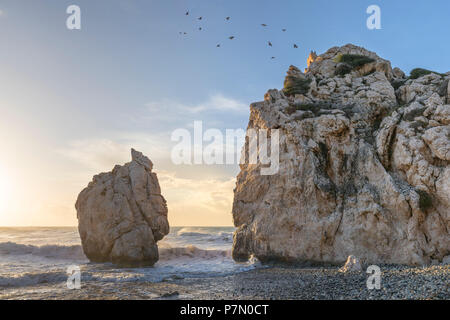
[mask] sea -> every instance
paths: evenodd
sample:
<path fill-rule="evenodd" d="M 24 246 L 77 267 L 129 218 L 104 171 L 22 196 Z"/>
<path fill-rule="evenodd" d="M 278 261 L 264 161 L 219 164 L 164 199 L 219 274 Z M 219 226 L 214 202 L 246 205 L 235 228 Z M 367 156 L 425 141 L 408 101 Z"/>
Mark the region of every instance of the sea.
<path fill-rule="evenodd" d="M 81 280 L 105 282 L 160 282 L 172 279 L 209 277 L 224 276 L 257 268 L 259 264 L 254 260 L 244 263 L 237 263 L 231 257 L 232 236 L 235 228 L 231 227 L 172 227 L 170 233 L 162 240 L 158 242 L 159 252 L 159 260 L 153 267 L 139 268 L 120 268 L 110 263 L 90 263 L 84 254 L 81 245 L 81 241 L 76 227 L 0 227 L 0 288 L 13 288 L 28 287 L 43 284 L 62 283 L 67 281 L 69 273 L 73 272 L 74 268 L 80 267 L 81 273 Z"/>

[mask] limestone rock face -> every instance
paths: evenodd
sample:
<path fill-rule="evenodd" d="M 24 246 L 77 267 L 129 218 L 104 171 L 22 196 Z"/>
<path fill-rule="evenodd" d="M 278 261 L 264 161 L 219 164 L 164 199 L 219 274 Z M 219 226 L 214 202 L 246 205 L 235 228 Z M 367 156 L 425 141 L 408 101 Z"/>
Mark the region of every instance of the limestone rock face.
<path fill-rule="evenodd" d="M 169 233 L 169 226 L 167 217 L 168 211 L 165 199 L 162 195 L 156 174 L 152 172 L 153 165 L 151 161 L 141 153 L 132 149 L 132 161 L 122 166 L 118 165 L 110 172 L 98 174 L 79 195 L 76 204 L 79 231 L 84 252 L 89 259 L 94 262 L 111 262 L 124 266 L 152 266 L 158 259 L 158 248 L 156 243 Z"/>
<path fill-rule="evenodd" d="M 310 81 L 308 93 L 289 95 L 283 91 L 269 90 L 263 102 L 253 103 L 250 107 L 249 129 L 279 130 L 279 171 L 273 175 L 261 175 L 262 164 L 242 164 L 234 194 L 233 217 L 237 229 L 234 235 L 233 256 L 235 260 L 245 260 L 254 255 L 261 260 L 302 261 L 326 262 L 343 264 L 350 255 L 358 256 L 362 263 L 387 263 L 417 265 L 429 264 L 433 260 L 441 261 L 450 254 L 450 106 L 442 86 L 448 86 L 449 75 L 430 74 L 416 79 L 400 79 L 405 76 L 397 69 L 393 72 L 390 62 L 379 57 L 374 53 L 352 45 L 332 48 L 315 59 L 304 74 L 293 66 L 288 73 Z M 341 54 L 365 55 L 375 61 L 340 77 L 335 75 L 336 57 Z"/>

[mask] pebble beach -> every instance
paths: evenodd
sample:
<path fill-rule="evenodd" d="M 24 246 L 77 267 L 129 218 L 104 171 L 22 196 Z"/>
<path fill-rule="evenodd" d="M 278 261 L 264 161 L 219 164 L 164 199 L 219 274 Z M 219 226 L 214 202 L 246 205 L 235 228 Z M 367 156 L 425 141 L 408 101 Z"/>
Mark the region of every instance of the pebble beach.
<path fill-rule="evenodd" d="M 129 282 L 117 283 L 97 281 L 88 281 L 82 283 L 81 289 L 68 290 L 65 283 L 49 284 L 44 283 L 19 289 L 15 288 L 0 289 L 0 299 L 24 299 L 117 300 L 125 299 L 146 300 L 177 299 L 214 300 L 226 299 L 239 300 L 384 300 L 450 300 L 450 265 L 436 265 L 427 267 L 382 266 L 381 289 L 368 290 L 366 284 L 368 276 L 365 272 L 341 273 L 337 267 L 321 268 L 308 268 L 277 266 L 270 266 L 225 276 L 202 278 L 187 278 L 173 277 L 157 283 L 147 282 Z"/>

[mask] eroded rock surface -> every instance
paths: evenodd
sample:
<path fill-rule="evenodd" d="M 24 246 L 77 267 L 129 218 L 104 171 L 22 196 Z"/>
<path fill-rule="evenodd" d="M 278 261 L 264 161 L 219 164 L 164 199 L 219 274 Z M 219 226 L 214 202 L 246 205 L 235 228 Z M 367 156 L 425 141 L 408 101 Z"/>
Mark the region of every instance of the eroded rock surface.
<path fill-rule="evenodd" d="M 167 216 L 168 212 L 166 202 L 162 195 L 156 174 L 152 172 L 153 165 L 151 161 L 141 153 L 132 149 L 132 161 L 122 166 L 118 165 L 110 172 L 104 173 L 94 176 L 92 182 L 79 194 L 76 204 L 80 235 L 84 252 L 89 259 L 94 262 L 112 262 L 119 265 L 128 266 L 152 266 L 158 259 L 158 251 L 157 242 L 170 232 Z"/>
<path fill-rule="evenodd" d="M 349 255 L 356 255 L 364 263 L 388 263 L 418 265 L 428 264 L 435 260 L 441 261 L 450 254 L 450 126 L 449 75 L 428 74 L 417 79 L 408 79 L 399 68 L 392 70 L 390 62 L 379 57 L 374 53 L 353 45 L 332 48 L 313 60 L 305 74 L 292 65 L 287 74 L 309 85 L 304 94 L 289 94 L 285 91 L 269 90 L 263 102 L 253 103 L 250 107 L 249 129 L 280 129 L 280 168 L 277 174 L 268 176 L 260 174 L 261 165 L 243 164 L 237 179 L 233 208 L 233 218 L 237 230 L 234 235 L 233 256 L 236 260 L 246 260 L 253 254 L 261 260 L 306 261 L 344 263 Z M 371 62 L 342 72 L 337 57 L 346 54 L 368 56 Z"/>

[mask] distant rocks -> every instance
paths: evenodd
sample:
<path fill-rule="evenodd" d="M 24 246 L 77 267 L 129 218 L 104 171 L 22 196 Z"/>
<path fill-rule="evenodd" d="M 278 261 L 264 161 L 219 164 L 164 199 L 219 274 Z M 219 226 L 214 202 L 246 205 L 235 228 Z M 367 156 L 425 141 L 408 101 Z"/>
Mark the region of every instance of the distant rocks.
<path fill-rule="evenodd" d="M 344 273 L 351 272 L 360 272 L 362 271 L 362 267 L 360 262 L 359 259 L 352 255 L 348 257 L 346 262 L 344 266 L 339 269 L 339 271 Z"/>
<path fill-rule="evenodd" d="M 450 125 L 449 74 L 428 73 L 415 79 L 408 77 L 398 68 L 392 69 L 390 62 L 363 48 L 349 44 L 342 47 L 335 47 L 322 54 L 309 59 L 307 73 L 302 73 L 298 68 L 290 67 L 284 90 L 268 90 L 263 101 L 251 104 L 248 129 L 279 129 L 279 172 L 269 176 L 260 174 L 261 164 L 242 164 L 234 193 L 233 216 L 237 229 L 234 235 L 233 256 L 235 260 L 247 260 L 252 254 L 261 260 L 304 261 L 343 263 L 350 254 L 369 264 L 385 263 L 391 264 L 426 265 L 450 255 Z"/>
<path fill-rule="evenodd" d="M 122 166 L 116 165 L 112 171 L 94 176 L 93 180 L 79 195 L 75 206 L 77 210 L 78 226 L 84 252 L 89 259 L 94 262 L 111 262 L 123 266 L 152 266 L 158 259 L 158 251 L 157 242 L 170 232 L 167 216 L 168 212 L 166 202 L 162 195 L 156 174 L 152 172 L 153 164 L 148 158 L 138 151 L 131 149 L 132 161 Z"/>

